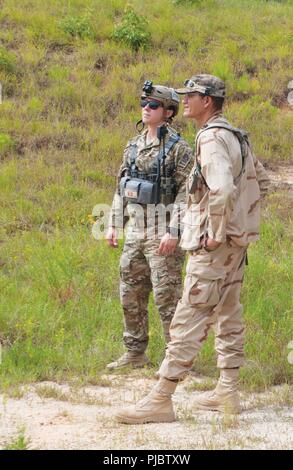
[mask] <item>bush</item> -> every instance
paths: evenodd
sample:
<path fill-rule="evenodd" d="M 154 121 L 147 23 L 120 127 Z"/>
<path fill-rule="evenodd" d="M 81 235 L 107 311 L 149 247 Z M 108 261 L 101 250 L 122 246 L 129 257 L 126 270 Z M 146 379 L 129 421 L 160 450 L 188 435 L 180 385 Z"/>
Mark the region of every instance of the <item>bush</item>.
<path fill-rule="evenodd" d="M 79 37 L 82 39 L 95 39 L 95 33 L 91 22 L 92 10 L 87 9 L 82 16 L 69 16 L 59 22 L 59 28 L 64 32 L 71 35 L 73 37 Z"/>
<path fill-rule="evenodd" d="M 116 41 L 124 43 L 132 48 L 136 53 L 140 48 L 147 49 L 150 44 L 151 37 L 150 33 L 146 28 L 148 23 L 144 19 L 137 14 L 135 12 L 133 9 L 128 7 L 125 11 L 122 20 L 121 24 L 116 25 L 113 35 L 113 37 Z"/>

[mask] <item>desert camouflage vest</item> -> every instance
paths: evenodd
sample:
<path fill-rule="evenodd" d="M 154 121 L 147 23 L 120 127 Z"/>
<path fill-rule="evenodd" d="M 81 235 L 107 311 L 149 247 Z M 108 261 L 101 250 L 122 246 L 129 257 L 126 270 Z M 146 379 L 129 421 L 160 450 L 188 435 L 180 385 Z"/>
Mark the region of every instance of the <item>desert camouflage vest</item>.
<path fill-rule="evenodd" d="M 198 140 L 199 136 L 207 130 L 214 128 L 222 128 L 233 132 L 237 138 L 241 147 L 242 167 L 239 175 L 234 178 L 234 183 L 236 190 L 234 207 L 230 219 L 227 224 L 226 230 L 227 236 L 240 246 L 246 246 L 250 243 L 259 239 L 260 212 L 260 191 L 255 166 L 256 160 L 251 149 L 247 133 L 228 124 L 214 122 L 205 126 L 197 135 L 196 144 L 197 149 Z M 197 203 L 194 208 L 188 207 L 183 221 L 184 227 L 181 243 L 181 247 L 186 250 L 192 250 L 197 249 L 200 244 L 200 238 L 208 227 L 207 210 L 202 211 L 206 215 L 203 215 L 196 211 Z M 197 162 L 193 177 L 193 182 L 190 189 L 190 193 L 195 190 L 200 179 L 209 192 L 209 187 L 201 171 L 201 167 L 199 162 Z M 208 205 L 208 198 L 206 202 Z"/>
<path fill-rule="evenodd" d="M 234 128 L 234 127 L 228 124 L 220 123 L 212 123 L 210 124 L 206 124 L 200 132 L 197 135 L 195 146 L 197 149 L 197 142 L 200 135 L 207 130 L 214 128 L 222 128 L 230 131 L 234 133 L 238 140 L 240 145 L 241 150 L 242 162 L 242 167 L 240 172 L 238 176 L 234 179 L 234 183 L 236 186 L 245 170 L 245 161 L 247 153 L 247 149 L 251 147 L 250 146 L 247 132 L 243 130 L 238 128 Z M 206 186 L 208 186 L 201 172 L 201 165 L 197 160 L 197 163 L 194 174 L 195 181 L 197 177 L 200 177 Z M 196 181 L 193 183 L 196 184 Z"/>

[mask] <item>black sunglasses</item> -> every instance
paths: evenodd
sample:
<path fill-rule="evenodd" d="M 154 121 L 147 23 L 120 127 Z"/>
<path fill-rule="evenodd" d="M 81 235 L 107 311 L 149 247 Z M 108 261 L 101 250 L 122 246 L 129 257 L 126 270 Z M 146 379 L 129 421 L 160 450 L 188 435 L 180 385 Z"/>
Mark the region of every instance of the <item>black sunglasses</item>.
<path fill-rule="evenodd" d="M 142 99 L 141 98 L 140 104 L 142 108 L 144 108 L 148 105 L 150 109 L 154 110 L 158 109 L 158 108 L 163 106 L 162 103 L 155 101 L 150 101 Z"/>

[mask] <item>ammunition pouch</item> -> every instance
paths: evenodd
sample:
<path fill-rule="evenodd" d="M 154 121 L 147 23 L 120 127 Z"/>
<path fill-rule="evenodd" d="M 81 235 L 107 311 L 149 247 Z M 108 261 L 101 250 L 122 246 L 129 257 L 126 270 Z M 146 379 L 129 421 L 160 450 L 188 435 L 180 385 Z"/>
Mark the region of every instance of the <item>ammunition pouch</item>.
<path fill-rule="evenodd" d="M 134 203 L 143 204 L 158 204 L 160 201 L 160 188 L 158 182 L 153 182 L 142 179 L 137 178 L 133 178 L 126 176 L 120 179 L 120 194 L 126 201 Z"/>

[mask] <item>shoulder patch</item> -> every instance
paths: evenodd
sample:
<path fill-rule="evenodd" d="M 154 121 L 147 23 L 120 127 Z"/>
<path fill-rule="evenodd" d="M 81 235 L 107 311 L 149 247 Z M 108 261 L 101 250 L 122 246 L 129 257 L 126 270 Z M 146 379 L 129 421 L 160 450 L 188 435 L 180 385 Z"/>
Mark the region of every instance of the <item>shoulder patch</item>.
<path fill-rule="evenodd" d="M 178 164 L 178 167 L 184 169 L 185 169 L 189 162 L 190 162 L 191 156 L 191 155 L 187 153 L 185 154 L 184 154 L 182 158 L 180 160 Z"/>

